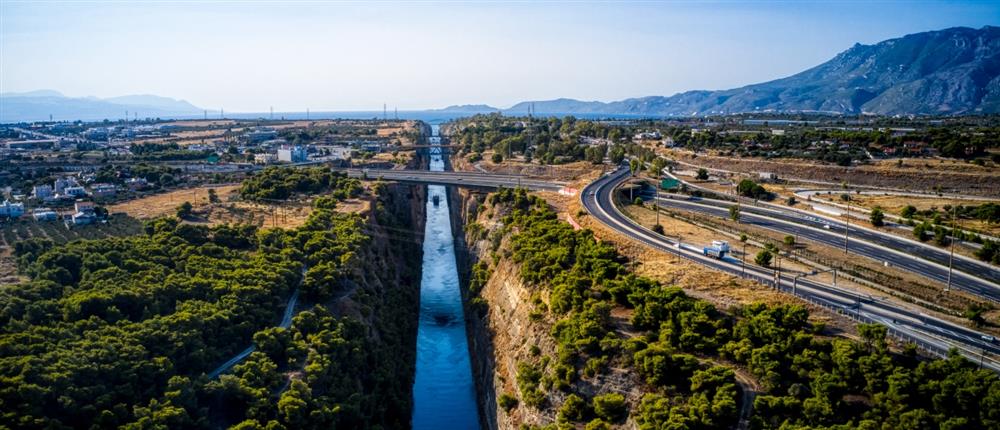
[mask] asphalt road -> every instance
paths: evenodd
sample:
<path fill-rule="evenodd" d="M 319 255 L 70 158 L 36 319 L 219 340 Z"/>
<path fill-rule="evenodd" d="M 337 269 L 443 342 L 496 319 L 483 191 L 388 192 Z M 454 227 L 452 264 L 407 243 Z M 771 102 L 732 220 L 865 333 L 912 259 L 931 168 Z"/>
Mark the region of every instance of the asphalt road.
<path fill-rule="evenodd" d="M 994 354 L 1000 353 L 1000 346 L 984 338 L 982 333 L 925 315 L 893 303 L 806 279 L 800 279 L 796 282 L 788 275 L 781 275 L 778 285 L 781 290 L 790 292 L 809 301 L 837 310 L 860 321 L 880 323 L 888 327 L 893 335 L 912 341 L 925 348 L 939 353 L 955 347 L 972 360 L 978 360 L 983 352 Z M 613 189 L 628 176 L 628 169 L 620 169 L 599 179 L 584 189 L 581 198 L 586 209 L 600 222 L 637 241 L 662 251 L 674 254 L 699 264 L 734 275 L 746 277 L 774 287 L 775 271 L 750 264 L 746 265 L 745 272 L 739 260 L 729 258 L 720 260 L 704 256 L 697 247 L 676 242 L 637 225 L 618 210 L 613 203 Z M 984 366 L 1000 372 L 1000 366 L 991 359 L 985 359 Z"/>
<path fill-rule="evenodd" d="M 1000 373 L 1000 365 L 991 357 L 1000 354 L 1000 345 L 976 331 L 929 316 L 895 303 L 803 278 L 796 280 L 790 274 L 780 274 L 777 284 L 781 290 L 863 322 L 884 324 L 889 330 L 891 335 L 913 342 L 925 349 L 940 354 L 954 347 L 971 360 L 980 361 L 984 352 L 992 355 L 983 359 L 983 365 Z M 689 244 L 678 243 L 638 225 L 619 211 L 613 204 L 613 189 L 628 177 L 628 168 L 621 168 L 603 176 L 586 187 L 580 195 L 585 209 L 600 222 L 630 238 L 658 250 L 670 253 L 719 271 L 746 278 L 775 287 L 775 270 L 748 264 L 744 267 L 740 260 L 729 257 L 720 260 L 704 256 L 699 248 Z M 536 190 L 559 190 L 564 184 L 541 180 L 531 180 L 519 177 L 480 173 L 405 171 L 368 169 L 366 177 L 409 182 L 491 188 L 520 186 Z M 352 178 L 366 175 L 359 168 L 347 171 Z"/>
<path fill-rule="evenodd" d="M 939 256 L 942 252 L 930 251 L 925 247 L 914 246 L 903 240 L 898 240 L 851 227 L 848 233 L 847 247 L 850 253 L 867 257 L 880 262 L 888 262 L 890 266 L 896 267 L 941 283 L 946 283 L 948 278 L 947 255 Z M 839 224 L 796 212 L 784 212 L 745 205 L 741 205 L 740 222 L 756 226 L 836 248 L 843 249 L 845 244 L 844 224 Z M 1000 272 L 955 258 L 951 286 L 993 301 L 1000 301 Z M 690 197 L 671 196 L 657 200 L 660 207 L 686 210 L 729 219 L 729 207 L 736 203 Z"/>

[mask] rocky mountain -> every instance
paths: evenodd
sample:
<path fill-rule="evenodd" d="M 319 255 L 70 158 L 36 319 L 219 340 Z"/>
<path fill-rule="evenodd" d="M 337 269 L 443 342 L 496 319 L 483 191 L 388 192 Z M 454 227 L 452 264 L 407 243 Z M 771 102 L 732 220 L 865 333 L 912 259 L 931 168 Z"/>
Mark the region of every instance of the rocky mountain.
<path fill-rule="evenodd" d="M 857 44 L 824 63 L 795 75 L 773 81 L 720 91 L 690 91 L 667 97 L 659 96 L 636 98 L 607 103 L 563 99 L 518 103 L 505 112 L 525 114 L 532 103 L 537 113 L 565 113 L 671 115 L 681 116 L 757 112 L 822 112 L 852 114 L 866 113 L 881 114 L 971 114 L 1000 112 L 1000 27 L 987 26 L 979 29 L 960 27 L 914 34 L 869 45 Z"/>
<path fill-rule="evenodd" d="M 173 117 L 203 114 L 203 110 L 185 101 L 150 95 L 132 95 L 102 99 L 94 97 L 69 97 L 52 90 L 39 90 L 23 93 L 0 93 L 0 123 L 48 120 L 50 117 L 55 120 L 91 120 L 118 119 L 124 117 L 126 110 L 130 116 L 137 114 L 140 118 L 155 117 Z"/>

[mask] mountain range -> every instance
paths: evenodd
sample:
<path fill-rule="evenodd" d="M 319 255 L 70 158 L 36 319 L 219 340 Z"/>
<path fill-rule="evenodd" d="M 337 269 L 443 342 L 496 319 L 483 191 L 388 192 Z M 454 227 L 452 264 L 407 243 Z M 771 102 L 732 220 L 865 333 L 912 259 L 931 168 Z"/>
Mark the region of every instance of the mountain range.
<path fill-rule="evenodd" d="M 824 63 L 789 77 L 733 89 L 716 91 L 689 91 L 670 96 L 652 96 L 609 102 L 562 99 L 522 102 L 502 111 L 512 114 L 526 114 L 531 108 L 535 113 L 588 114 L 626 114 L 660 116 L 689 116 L 763 112 L 807 112 L 849 114 L 912 114 L 947 115 L 993 113 L 1000 112 L 1000 27 L 988 26 L 978 29 L 959 27 L 913 34 L 870 45 L 857 44 Z M 488 106 L 481 111 L 497 110 Z"/>
<path fill-rule="evenodd" d="M 566 98 L 520 102 L 503 111 L 510 114 L 526 114 L 530 110 L 539 114 L 635 115 L 648 116 L 695 116 L 761 112 L 806 112 L 844 114 L 906 115 L 910 114 L 947 115 L 1000 113 L 1000 27 L 986 26 L 979 29 L 959 27 L 913 34 L 870 45 L 857 44 L 826 62 L 792 76 L 733 89 L 713 91 L 701 90 L 683 92 L 670 96 L 650 96 L 610 102 L 584 101 Z M 182 100 L 150 95 L 134 95 L 101 99 L 94 97 L 67 97 L 51 89 L 24 93 L 0 93 L 0 123 L 45 120 L 96 120 L 122 118 L 127 111 L 140 117 L 179 117 L 200 115 L 204 110 Z M 486 104 L 448 106 L 435 112 L 467 114 L 501 110 Z"/>
<path fill-rule="evenodd" d="M 0 123 L 46 120 L 50 118 L 57 120 L 90 120 L 119 119 L 124 117 L 126 110 L 131 118 L 136 115 L 140 118 L 157 117 L 169 117 L 201 115 L 204 110 L 186 101 L 152 95 L 132 95 L 108 98 L 84 97 L 68 97 L 54 90 L 40 90 L 22 93 L 0 93 Z"/>

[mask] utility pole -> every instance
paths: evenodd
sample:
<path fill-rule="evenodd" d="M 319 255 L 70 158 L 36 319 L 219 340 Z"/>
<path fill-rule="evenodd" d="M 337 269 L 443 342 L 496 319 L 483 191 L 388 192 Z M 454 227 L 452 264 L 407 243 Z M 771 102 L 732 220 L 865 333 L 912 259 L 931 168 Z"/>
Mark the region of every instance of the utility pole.
<path fill-rule="evenodd" d="M 775 286 L 776 290 L 781 291 L 780 282 L 781 262 L 780 255 L 780 251 L 776 251 L 775 254 L 776 265 L 776 269 L 774 273 L 774 278 Z"/>
<path fill-rule="evenodd" d="M 738 187 L 734 180 L 733 187 L 734 185 L 734 196 L 736 200 L 737 204 L 737 212 L 738 216 L 736 217 L 736 221 L 739 226 L 740 222 L 740 218 L 742 218 L 738 215 L 741 214 L 740 197 L 738 191 Z"/>
<path fill-rule="evenodd" d="M 847 206 L 847 216 L 845 224 L 845 229 L 844 250 L 845 254 L 849 253 L 848 252 L 849 234 L 850 209 L 850 196 L 848 193 Z"/>
<path fill-rule="evenodd" d="M 952 207 L 952 227 L 950 248 L 949 263 L 949 268 L 946 286 L 944 290 L 945 292 L 949 292 L 952 281 L 953 268 L 954 248 L 954 244 L 956 237 L 957 232 L 956 228 L 957 212 L 957 205 Z"/>
<path fill-rule="evenodd" d="M 659 215 L 659 208 L 658 204 L 659 198 L 660 187 L 654 183 L 655 191 L 656 195 L 654 201 L 653 208 L 656 214 L 656 224 L 660 226 Z"/>
<path fill-rule="evenodd" d="M 742 262 L 742 275 L 745 279 L 746 258 L 747 256 L 746 254 L 746 250 L 747 242 L 743 241 Z"/>

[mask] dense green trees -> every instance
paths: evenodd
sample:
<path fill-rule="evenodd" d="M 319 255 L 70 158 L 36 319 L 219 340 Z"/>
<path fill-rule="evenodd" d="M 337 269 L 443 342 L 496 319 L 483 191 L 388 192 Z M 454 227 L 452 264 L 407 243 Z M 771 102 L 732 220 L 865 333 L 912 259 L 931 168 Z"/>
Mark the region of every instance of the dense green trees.
<path fill-rule="evenodd" d="M 244 181 L 240 190 L 240 197 L 249 200 L 267 200 L 272 199 L 281 200 L 286 199 L 297 193 L 308 194 L 331 192 L 334 197 L 339 199 L 356 196 L 363 190 L 357 180 L 351 179 L 342 174 L 332 172 L 324 167 L 296 168 L 268 167 Z"/>
<path fill-rule="evenodd" d="M 283 255 L 248 252 L 216 241 L 216 230 L 164 220 L 151 224 L 147 236 L 74 242 L 58 247 L 25 245 L 18 251 L 23 271 L 33 279 L 29 284 L 4 288 L 0 294 L 2 330 L 0 334 L 0 361 L 4 370 L 0 400 L 6 406 L 2 421 L 17 427 L 82 426 L 99 421 L 111 426 L 198 416 L 198 409 L 179 408 L 168 396 L 174 376 L 198 375 L 243 347 L 254 332 L 274 322 L 285 299 L 297 281 L 299 264 Z"/>
<path fill-rule="evenodd" d="M 771 200 L 774 195 L 762 186 L 749 179 L 742 179 L 737 185 L 737 192 L 743 196 L 763 200 Z"/>
<path fill-rule="evenodd" d="M 628 415 L 643 429 L 708 429 L 733 427 L 739 416 L 742 388 L 731 365 L 737 365 L 763 389 L 753 404 L 752 429 L 825 428 L 1000 428 L 1000 378 L 968 362 L 955 352 L 946 360 L 919 360 L 909 346 L 900 354 L 889 352 L 885 326 L 858 325 L 859 342 L 818 336 L 822 326 L 811 325 L 808 312 L 802 306 L 754 304 L 723 312 L 706 302 L 689 297 L 682 290 L 629 274 L 624 261 L 611 246 L 596 242 L 589 230 L 574 231 L 539 200 L 520 190 L 502 190 L 491 197 L 491 204 L 506 206 L 504 224 L 518 233 L 512 235 L 510 254 L 520 265 L 523 280 L 548 292 L 548 313 L 555 320 L 551 333 L 558 347 L 554 357 L 543 356 L 537 363 L 520 362 L 517 381 L 523 403 L 531 407 L 546 407 L 544 387 L 568 392 L 558 406 L 559 421 L 581 423 L 596 417 L 594 428 Z M 590 398 L 577 390 L 581 380 L 605 373 L 607 364 L 633 369 L 648 386 L 648 392 L 632 409 L 614 393 L 600 393 Z M 632 309 L 632 339 L 619 338 L 610 315 L 615 305 Z"/>
<path fill-rule="evenodd" d="M 401 427 L 409 421 L 417 289 L 403 285 L 417 278 L 408 265 L 386 261 L 386 254 L 419 255 L 414 249 L 392 251 L 395 241 L 373 244 L 359 215 L 335 213 L 336 197 L 319 197 L 307 222 L 297 230 L 261 229 L 249 225 L 195 226 L 170 218 L 150 222 L 142 236 L 73 242 L 55 247 L 50 241 L 24 241 L 15 246 L 21 272 L 32 279 L 26 284 L 0 287 L 0 428 L 203 428 L 239 424 L 239 428 L 314 428 Z M 298 284 L 302 290 L 300 302 L 321 303 L 350 287 L 359 310 L 356 316 L 335 316 L 321 305 L 295 316 L 290 328 L 275 328 L 290 294 Z M 252 343 L 258 350 L 229 373 L 212 382 L 203 375 Z M 392 203 L 380 195 L 376 212 Z"/>

